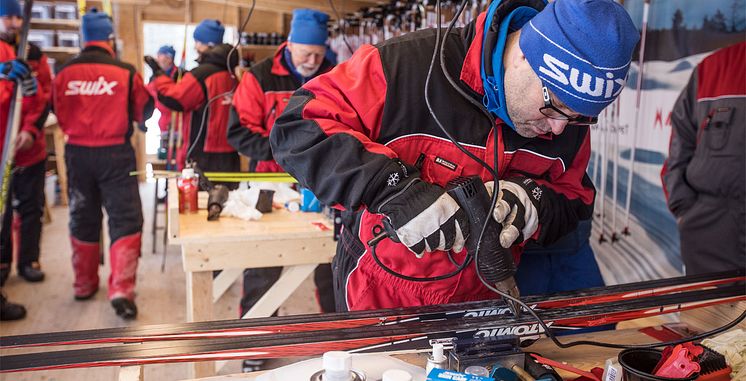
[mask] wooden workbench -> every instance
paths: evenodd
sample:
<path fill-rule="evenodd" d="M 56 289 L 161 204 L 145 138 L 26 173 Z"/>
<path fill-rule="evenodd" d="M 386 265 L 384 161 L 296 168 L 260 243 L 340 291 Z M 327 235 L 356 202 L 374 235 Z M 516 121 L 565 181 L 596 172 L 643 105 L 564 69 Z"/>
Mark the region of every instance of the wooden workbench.
<path fill-rule="evenodd" d="M 549 339 L 544 338 L 524 350 L 538 353 L 544 357 L 571 365 L 576 368 L 587 371 L 595 367 L 604 367 L 607 359 L 617 357 L 620 350 L 616 349 L 594 347 L 590 346 L 580 346 L 564 349 L 556 347 Z M 646 334 L 640 332 L 638 327 L 628 329 L 564 336 L 559 339 L 563 342 L 568 342 L 578 340 L 592 340 L 625 344 L 653 343 L 657 341 Z M 222 381 L 253 380 L 264 372 L 253 372 L 255 373 L 236 374 L 188 380 L 184 381 Z M 424 368 L 426 361 L 426 354 L 409 354 L 394 356 L 402 360 Z M 565 379 L 572 379 L 580 376 L 558 369 L 558 373 Z"/>
<path fill-rule="evenodd" d="M 336 245 L 333 239 L 333 227 L 331 222 L 319 213 L 292 213 L 282 209 L 266 214 L 258 221 L 244 221 L 236 218 L 222 217 L 217 221 L 207 221 L 205 209 L 195 214 L 178 214 L 178 194 L 175 179 L 170 179 L 168 188 L 174 190 L 168 194 L 168 244 L 180 245 L 184 270 L 186 274 L 187 318 L 188 322 L 213 320 L 213 303 L 224 293 L 246 268 L 257 268 L 277 266 L 285 266 L 282 276 L 244 317 L 269 317 L 313 271 L 318 264 L 330 263 L 334 255 Z M 215 364 L 211 362 L 194 363 L 191 371 L 194 377 L 206 377 L 214 374 Z M 213 270 L 224 270 L 214 279 Z"/>

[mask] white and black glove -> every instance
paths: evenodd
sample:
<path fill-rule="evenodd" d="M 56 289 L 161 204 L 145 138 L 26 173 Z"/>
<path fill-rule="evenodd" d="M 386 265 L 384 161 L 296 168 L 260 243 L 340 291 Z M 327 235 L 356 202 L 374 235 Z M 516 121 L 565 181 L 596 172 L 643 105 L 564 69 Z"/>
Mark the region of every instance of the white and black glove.
<path fill-rule="evenodd" d="M 399 241 L 405 245 L 420 259 L 426 252 L 452 250 L 459 253 L 463 248 L 468 234 L 468 223 L 466 214 L 459 206 L 456 201 L 439 186 L 424 182 L 419 179 L 415 179 L 399 192 L 386 200 L 377 208 L 377 212 L 384 214 L 395 231 Z"/>
<path fill-rule="evenodd" d="M 500 235 L 500 244 L 505 248 L 521 243 L 530 238 L 537 231 L 539 224 L 539 209 L 542 193 L 541 187 L 533 179 L 523 178 L 512 178 L 499 181 L 500 187 L 497 202 L 493 211 L 493 218 L 502 225 L 502 231 Z M 491 196 L 494 188 L 494 182 L 490 181 L 484 184 Z"/>

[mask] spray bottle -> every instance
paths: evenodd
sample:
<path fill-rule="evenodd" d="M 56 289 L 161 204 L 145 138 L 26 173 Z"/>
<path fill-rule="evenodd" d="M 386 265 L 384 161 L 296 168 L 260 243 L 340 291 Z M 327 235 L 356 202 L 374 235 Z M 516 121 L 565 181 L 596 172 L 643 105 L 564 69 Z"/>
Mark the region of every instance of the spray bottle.
<path fill-rule="evenodd" d="M 447 359 L 444 353 L 444 348 L 443 344 L 439 343 L 435 343 L 432 347 L 432 356 L 427 359 L 426 370 L 426 374 L 430 374 L 433 369 L 447 369 Z"/>

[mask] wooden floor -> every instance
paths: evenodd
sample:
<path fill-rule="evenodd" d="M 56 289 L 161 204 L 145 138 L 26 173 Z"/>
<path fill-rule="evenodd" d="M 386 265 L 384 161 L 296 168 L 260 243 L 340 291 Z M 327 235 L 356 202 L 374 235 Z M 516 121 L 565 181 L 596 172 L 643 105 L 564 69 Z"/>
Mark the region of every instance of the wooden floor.
<path fill-rule="evenodd" d="M 139 264 L 137 276 L 137 303 L 139 310 L 138 319 L 132 322 L 126 322 L 116 316 L 106 297 L 106 283 L 109 273 L 108 266 L 100 267 L 101 288 L 93 300 L 81 302 L 73 300 L 71 252 L 68 234 L 68 209 L 64 207 L 51 207 L 52 223 L 44 226 L 41 248 L 41 264 L 47 276 L 44 282 L 35 284 L 27 283 L 13 272 L 3 291 L 11 301 L 22 303 L 27 307 L 28 315 L 23 321 L 0 323 L 0 335 L 9 335 L 125 326 L 185 322 L 185 279 L 178 247 L 169 247 L 166 256 L 166 270 L 162 273 L 161 231 L 158 237 L 157 255 L 151 254 L 151 225 L 153 198 L 153 184 L 149 183 L 141 187 L 145 221 L 143 239 L 143 253 Z M 33 380 L 77 381 L 84 380 L 115 380 L 116 369 L 108 367 L 77 370 L 68 370 L 6 374 L 0 375 L 0 381 Z M 280 310 L 280 315 L 319 312 L 314 296 L 312 279 L 307 279 L 305 284 L 288 301 Z M 163 381 L 185 379 L 187 375 L 187 364 L 146 365 L 145 370 L 145 379 Z M 241 292 L 240 282 L 236 282 L 216 306 L 216 318 L 229 319 L 238 317 L 237 307 Z M 240 364 L 235 361 L 226 366 L 220 374 L 240 373 Z M 163 224 L 163 213 L 159 213 L 159 224 Z M 8 350 L 0 352 L 5 355 L 14 353 Z"/>

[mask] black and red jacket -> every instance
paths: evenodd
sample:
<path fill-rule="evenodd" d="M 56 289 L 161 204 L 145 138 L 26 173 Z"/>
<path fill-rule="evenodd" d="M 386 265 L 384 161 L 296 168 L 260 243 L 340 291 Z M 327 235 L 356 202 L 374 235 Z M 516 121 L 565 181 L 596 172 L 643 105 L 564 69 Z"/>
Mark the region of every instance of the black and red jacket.
<path fill-rule="evenodd" d="M 255 172 L 283 172 L 284 170 L 273 160 L 269 142 L 269 135 L 277 117 L 283 112 L 293 92 L 301 87 L 302 83 L 291 73 L 284 58 L 286 43 L 283 43 L 275 53 L 273 57 L 268 58 L 257 64 L 244 74 L 233 96 L 233 105 L 231 119 L 227 137 L 228 141 L 239 153 L 252 159 L 252 163 L 256 163 Z M 330 70 L 333 65 L 325 58 L 317 73 L 320 75 Z"/>
<path fill-rule="evenodd" d="M 14 164 L 20 167 L 27 167 L 38 163 L 46 158 L 46 147 L 43 126 L 48 110 L 49 93 L 51 77 L 51 73 L 47 61 L 47 57 L 34 45 L 30 43 L 27 61 L 38 82 L 38 90 L 35 95 L 24 97 L 21 107 L 22 112 L 20 130 L 28 132 L 34 137 L 34 144 L 27 150 L 19 150 L 15 153 Z M 6 80 L 0 80 L 0 119 L 4 125 L 8 118 L 11 100 L 13 94 L 14 82 Z M 16 59 L 15 47 L 5 41 L 0 40 L 0 63 Z M 0 128 L 0 155 L 3 151 L 4 147 L 6 128 Z"/>
<path fill-rule="evenodd" d="M 296 92 L 270 134 L 271 149 L 277 162 L 325 203 L 346 210 L 344 233 L 339 245 L 345 247 L 362 247 L 362 253 L 345 281 L 347 308 L 354 310 L 479 300 L 495 297 L 479 281 L 472 265 L 453 278 L 435 282 L 409 282 L 388 274 L 372 260 L 367 242 L 372 238 L 371 228 L 381 223 L 383 216 L 374 212 L 385 199 L 398 192 L 416 177 L 441 186 L 459 176 L 480 175 L 485 182 L 493 179 L 483 167 L 459 151 L 436 125 L 424 102 L 425 82 L 435 43 L 435 30 L 423 30 L 373 46 L 363 45 L 350 60 L 309 82 Z M 575 229 L 579 220 L 592 218 L 595 189 L 585 171 L 591 154 L 589 127 L 567 127 L 561 135 L 547 135 L 531 139 L 522 137 L 499 120 L 495 136 L 488 117 L 453 90 L 437 65 L 430 84 L 431 103 L 441 122 L 464 147 L 492 166 L 493 148 L 496 143 L 500 178 L 519 176 L 532 177 L 543 189 L 540 212 L 540 227 L 532 238 L 542 245 L 552 243 Z M 446 38 L 445 65 L 460 87 L 480 103 L 483 95 L 480 71 L 485 12 L 464 29 L 453 30 Z M 376 250 L 385 265 L 403 274 L 419 277 L 446 274 L 455 266 L 444 252 L 434 252 L 419 260 L 403 245 L 383 239 Z M 456 261 L 463 262 L 465 255 L 464 251 L 452 254 Z M 400 162 L 409 168 L 405 174 Z"/>
<path fill-rule="evenodd" d="M 152 96 L 156 99 L 155 104 L 155 108 L 161 113 L 160 117 L 158 121 L 159 130 L 163 133 L 168 132 L 171 125 L 172 114 L 173 110 L 162 104 L 161 102 L 157 101 L 158 94 L 153 87 L 147 87 Z M 171 72 L 166 74 L 170 77 L 176 82 L 179 78 L 179 74 L 180 70 L 177 66 L 172 66 Z"/>
<path fill-rule="evenodd" d="M 227 58 L 233 47 L 227 44 L 222 44 L 214 47 L 202 54 L 199 60 L 199 66 L 185 74 L 180 82 L 176 83 L 168 76 L 162 74 L 149 83 L 148 87 L 158 94 L 158 101 L 170 109 L 176 111 L 183 112 L 183 132 L 184 142 L 177 153 L 177 162 L 180 168 L 183 167 L 189 147 L 196 143 L 192 155 L 198 155 L 202 152 L 209 153 L 232 153 L 236 150 L 228 143 L 226 138 L 230 112 L 232 92 L 237 84 L 232 75 L 232 70 L 237 64 L 237 53 L 233 53 L 231 62 L 227 63 Z M 199 132 L 201 126 L 203 131 Z"/>
<path fill-rule="evenodd" d="M 135 67 L 116 58 L 110 46 L 104 42 L 89 42 L 81 53 L 64 64 L 57 74 L 53 82 L 53 108 L 61 129 L 67 137 L 67 144 L 91 147 L 97 147 L 119 145 L 128 142 L 133 132 L 133 121 L 144 129 L 144 122 L 151 116 L 153 109 L 153 100 L 146 90 L 141 75 L 136 71 Z"/>

